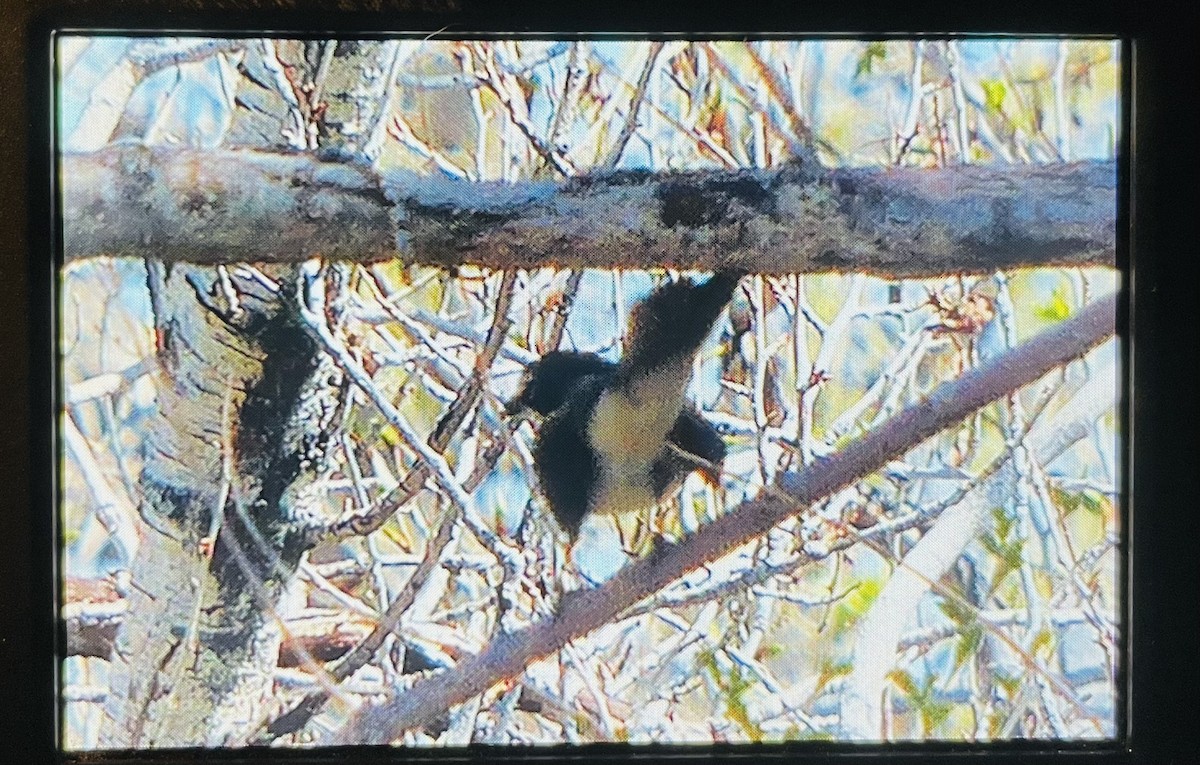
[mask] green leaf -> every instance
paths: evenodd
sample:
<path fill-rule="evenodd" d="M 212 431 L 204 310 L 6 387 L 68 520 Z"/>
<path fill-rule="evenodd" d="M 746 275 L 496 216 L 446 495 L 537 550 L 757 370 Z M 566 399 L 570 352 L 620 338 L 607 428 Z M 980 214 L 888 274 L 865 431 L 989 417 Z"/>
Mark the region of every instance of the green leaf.
<path fill-rule="evenodd" d="M 1105 511 L 1105 499 L 1097 493 L 1090 491 L 1085 491 L 1079 495 L 1082 505 L 1086 510 L 1095 515 L 1103 515 Z"/>
<path fill-rule="evenodd" d="M 982 80 L 980 84 L 985 94 L 985 107 L 988 112 L 998 114 L 1002 112 L 1003 104 L 1007 91 L 1006 87 L 1002 80 Z"/>
<path fill-rule="evenodd" d="M 911 675 L 907 671 L 898 669 L 889 672 L 887 677 L 893 682 L 902 693 L 911 698 L 916 699 L 920 697 L 920 692 L 916 684 Z"/>
<path fill-rule="evenodd" d="M 388 423 L 380 432 L 380 438 L 388 447 L 394 447 L 404 442 L 403 438 L 397 429 Z"/>
<path fill-rule="evenodd" d="M 987 533 L 980 538 L 980 543 L 987 552 L 999 557 L 1003 557 L 1004 542 L 998 539 L 995 533 Z"/>
<path fill-rule="evenodd" d="M 831 623 L 835 632 L 849 628 L 860 617 L 868 611 L 882 590 L 883 584 L 882 579 L 865 579 L 858 583 L 851 592 L 836 605 L 831 616 Z"/>
<path fill-rule="evenodd" d="M 995 531 L 984 534 L 979 541 L 983 548 L 998 559 L 997 568 L 990 587 L 990 593 L 993 595 L 1009 574 L 1020 567 L 1023 561 L 1024 540 L 1016 538 L 1011 534 L 1017 520 L 1001 508 L 993 508 L 993 516 L 996 526 Z"/>
<path fill-rule="evenodd" d="M 517 327 L 513 326 L 506 335 L 507 339 L 515 345 L 523 350 L 530 350 L 528 339 L 524 333 Z"/>
<path fill-rule="evenodd" d="M 955 647 L 954 658 L 954 670 L 959 669 L 965 662 L 969 658 L 975 654 L 981 645 L 984 632 L 982 625 L 978 621 L 974 621 L 963 630 Z"/>
<path fill-rule="evenodd" d="M 960 629 L 965 625 L 969 624 L 974 618 L 974 613 L 964 605 L 957 598 L 946 598 L 940 600 L 938 604 L 941 611 Z"/>
<path fill-rule="evenodd" d="M 1005 692 L 1009 700 L 1014 699 L 1019 691 L 1023 678 L 1019 676 L 1011 676 L 998 672 L 994 673 L 994 680 Z"/>
<path fill-rule="evenodd" d="M 1048 302 L 1035 308 L 1038 317 L 1044 320 L 1057 322 L 1065 320 L 1071 316 L 1072 310 L 1067 298 L 1065 289 L 1055 287 Z"/>
<path fill-rule="evenodd" d="M 922 723 L 925 735 L 928 736 L 939 726 L 946 720 L 952 710 L 951 705 L 944 703 L 938 703 L 931 702 L 924 704 L 921 708 Z"/>
<path fill-rule="evenodd" d="M 1031 645 L 1031 653 L 1036 654 L 1043 648 L 1052 650 L 1054 643 L 1054 637 L 1048 630 L 1042 629 L 1037 632 Z"/>
<path fill-rule="evenodd" d="M 840 451 L 858 438 L 862 434 L 861 432 L 857 433 L 852 432 L 846 434 L 835 440 L 834 447 L 834 451 Z"/>
<path fill-rule="evenodd" d="M 1020 567 L 1023 561 L 1023 540 L 1014 540 L 1010 542 L 1000 542 L 991 534 L 986 534 L 980 540 L 981 545 L 990 553 L 999 559 L 996 564 L 997 567 L 989 591 L 993 595 L 1009 574 Z"/>
<path fill-rule="evenodd" d="M 807 727 L 802 727 L 792 722 L 785 730 L 781 740 L 786 741 L 835 741 L 836 737 L 832 733 L 825 731 L 815 731 Z"/>
<path fill-rule="evenodd" d="M 1015 569 L 1020 567 L 1023 561 L 1023 554 L 1024 540 L 1017 539 L 1005 546 L 1003 553 L 1003 559 L 1006 565 L 1011 569 Z"/>
<path fill-rule="evenodd" d="M 881 41 L 873 41 L 866 44 L 864 49 L 858 60 L 855 73 L 855 78 L 872 73 L 875 62 L 882 62 L 886 57 L 886 45 Z"/>
<path fill-rule="evenodd" d="M 751 680 L 743 675 L 742 669 L 740 664 L 734 663 L 731 668 L 728 685 L 730 694 L 735 697 L 739 698 L 754 684 Z"/>
<path fill-rule="evenodd" d="M 759 659 L 770 659 L 775 658 L 784 653 L 784 648 L 776 642 L 763 645 L 759 652 Z"/>
<path fill-rule="evenodd" d="M 1007 541 L 1015 524 L 1015 517 L 1010 514 L 1002 507 L 995 507 L 992 511 L 993 518 L 995 522 L 996 534 L 999 540 L 1003 542 Z"/>
<path fill-rule="evenodd" d="M 1064 517 L 1068 517 L 1076 510 L 1080 507 L 1082 499 L 1080 494 L 1069 492 L 1055 486 L 1050 486 L 1049 491 L 1051 500 L 1060 510 Z"/>
<path fill-rule="evenodd" d="M 744 698 L 745 693 L 754 686 L 754 681 L 743 674 L 742 666 L 734 662 L 727 677 L 722 675 L 713 649 L 704 649 L 697 654 L 696 663 L 706 670 L 723 693 L 726 704 L 726 715 L 729 720 L 737 724 L 750 739 L 757 742 L 762 740 L 764 733 L 760 725 L 754 722 L 750 717 Z"/>
<path fill-rule="evenodd" d="M 987 715 L 987 729 L 990 737 L 994 738 L 998 738 L 1003 730 L 1003 726 L 1007 719 L 1007 714 L 999 709 L 995 709 Z"/>
<path fill-rule="evenodd" d="M 826 659 L 821 665 L 820 671 L 818 675 L 815 693 L 819 693 L 834 679 L 841 676 L 849 675 L 853 668 L 852 662 L 846 661 L 842 661 L 834 662 Z"/>
<path fill-rule="evenodd" d="M 757 742 L 763 739 L 763 731 L 760 725 L 751 720 L 743 697 L 745 693 L 754 684 L 751 680 L 743 676 L 741 666 L 735 663 L 731 668 L 728 683 L 725 687 L 727 698 L 727 717 L 732 721 L 738 724 L 751 740 Z"/>

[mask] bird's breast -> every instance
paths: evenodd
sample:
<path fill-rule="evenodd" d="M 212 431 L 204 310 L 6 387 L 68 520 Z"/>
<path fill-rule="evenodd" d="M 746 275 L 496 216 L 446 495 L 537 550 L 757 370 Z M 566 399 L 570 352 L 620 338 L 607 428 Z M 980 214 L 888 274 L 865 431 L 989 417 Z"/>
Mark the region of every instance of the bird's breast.
<path fill-rule="evenodd" d="M 643 511 L 656 505 L 658 500 L 648 483 L 630 481 L 623 478 L 618 478 L 611 474 L 602 475 L 590 504 L 589 512 L 599 515 L 608 515 Z"/>
<path fill-rule="evenodd" d="M 673 390 L 654 391 L 635 396 L 619 389 L 601 393 L 588 424 L 588 436 L 590 444 L 604 460 L 611 462 L 629 462 L 649 466 L 661 451 L 666 438 L 682 408 L 682 392 Z"/>
<path fill-rule="evenodd" d="M 676 374 L 647 375 L 629 387 L 604 390 L 599 397 L 588 422 L 588 441 L 597 455 L 600 470 L 597 491 L 593 494 L 590 511 L 600 513 L 633 511 L 652 506 L 658 501 L 652 479 L 652 466 L 661 455 L 667 437 L 680 413 L 683 403 L 683 388 Z"/>

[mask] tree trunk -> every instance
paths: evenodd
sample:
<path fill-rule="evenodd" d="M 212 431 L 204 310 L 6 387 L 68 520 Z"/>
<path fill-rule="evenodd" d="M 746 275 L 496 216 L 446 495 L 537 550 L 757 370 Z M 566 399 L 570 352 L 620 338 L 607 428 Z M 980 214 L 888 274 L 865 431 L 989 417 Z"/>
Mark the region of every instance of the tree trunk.
<path fill-rule="evenodd" d="M 299 562 L 319 508 L 305 489 L 326 465 L 325 447 L 340 422 L 345 392 L 341 371 L 298 320 L 296 262 L 246 267 L 222 264 L 264 261 L 245 252 L 245 244 L 270 241 L 308 256 L 378 250 L 381 226 L 388 221 L 362 169 L 338 165 L 334 187 L 358 189 L 342 199 L 325 193 L 329 178 L 275 179 L 300 191 L 299 199 L 276 195 L 289 213 L 286 235 L 260 226 L 197 233 L 195 246 L 222 254 L 204 264 L 172 263 L 167 250 L 151 246 L 135 256 L 146 258 L 159 361 L 158 416 L 148 435 L 142 475 L 142 545 L 132 565 L 128 615 L 118 634 L 111 669 L 103 747 L 123 748 L 212 746 L 237 742 L 267 710 L 280 643 L 276 608 L 282 589 Z M 396 43 L 279 41 L 247 43 L 245 65 L 259 82 L 275 82 L 277 87 L 245 89 L 241 97 L 262 100 L 255 108 L 241 108 L 226 144 L 262 148 L 310 148 L 314 129 L 323 148 L 340 156 L 354 156 L 359 149 L 340 129 L 384 101 L 383 80 L 366 77 Z M 256 199 L 203 195 L 197 181 L 204 176 L 239 186 L 241 170 L 202 161 L 174 179 L 191 190 L 178 199 L 196 215 L 223 217 L 251 212 Z M 147 225 L 166 235 L 149 199 L 165 178 L 135 153 L 125 155 L 120 174 L 141 188 L 106 186 L 128 205 L 121 226 L 132 230 Z M 94 207 L 82 229 L 68 225 L 67 249 L 79 245 L 106 216 Z M 340 248 L 322 248 L 326 231 L 361 231 L 365 239 L 339 242 Z M 299 81 L 320 81 L 323 95 L 302 92 Z M 342 272 L 335 267 L 326 281 L 336 293 Z M 337 301 L 330 298 L 326 319 L 336 326 Z M 72 196 L 81 178 L 74 175 L 64 191 Z M 319 120 L 313 111 L 317 99 L 328 108 Z"/>
<path fill-rule="evenodd" d="M 305 517 L 302 486 L 319 468 L 342 401 L 340 372 L 297 322 L 294 266 L 279 266 L 256 275 L 243 269 L 148 263 L 161 375 L 158 416 L 148 437 L 143 471 L 142 548 L 133 564 L 129 614 L 117 642 L 110 681 L 108 746 L 126 748 L 191 746 L 220 743 L 225 731 L 252 715 L 268 694 L 279 638 L 272 616 L 280 589 L 299 561 Z"/>

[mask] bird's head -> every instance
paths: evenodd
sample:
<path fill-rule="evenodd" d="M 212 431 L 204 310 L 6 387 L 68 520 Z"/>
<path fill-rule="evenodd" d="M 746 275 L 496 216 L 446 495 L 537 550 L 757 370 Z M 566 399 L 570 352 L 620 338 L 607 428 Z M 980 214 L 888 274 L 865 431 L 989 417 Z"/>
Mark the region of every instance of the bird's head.
<path fill-rule="evenodd" d="M 593 353 L 566 351 L 553 351 L 527 366 L 517 393 L 506 405 L 507 414 L 514 415 L 529 411 L 544 417 L 562 406 L 571 390 L 584 378 L 590 376 L 608 377 L 612 375 L 616 365 Z"/>

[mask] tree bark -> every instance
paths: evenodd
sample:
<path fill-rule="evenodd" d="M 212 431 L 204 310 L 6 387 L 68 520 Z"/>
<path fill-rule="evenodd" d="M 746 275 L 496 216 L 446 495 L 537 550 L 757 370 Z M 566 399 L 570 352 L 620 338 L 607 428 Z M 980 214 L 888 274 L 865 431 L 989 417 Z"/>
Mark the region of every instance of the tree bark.
<path fill-rule="evenodd" d="M 627 566 L 600 588 L 572 591 L 561 602 L 556 614 L 518 631 L 498 635 L 484 651 L 461 662 L 454 669 L 434 675 L 387 702 L 363 705 L 336 736 L 335 744 L 385 744 L 398 739 L 406 730 L 428 724 L 448 709 L 523 671 L 533 662 L 554 652 L 571 640 L 612 621 L 630 607 L 686 573 L 760 535 L 824 497 L 867 474 L 993 400 L 1033 382 L 1055 368 L 1082 355 L 1114 333 L 1118 296 L 1110 295 L 1085 307 L 1079 314 L 982 367 L 935 389 L 926 400 L 905 410 L 883 426 L 843 448 L 837 455 L 778 478 L 775 492 L 766 492 L 706 525 L 680 543 L 665 546 Z M 852 537 L 844 538 L 845 547 L 855 542 Z"/>
<path fill-rule="evenodd" d="M 243 262 L 294 263 L 317 255 L 361 262 L 393 258 L 452 267 L 468 263 L 500 269 L 546 266 L 610 268 L 660 266 L 709 270 L 732 264 L 760 273 L 860 271 L 896 278 L 918 278 L 1039 266 L 1115 265 L 1116 259 L 1116 165 L 1109 161 L 1050 166 L 961 166 L 933 169 L 824 169 L 809 161 L 773 171 L 707 171 L 673 174 L 624 172 L 552 182 L 472 183 L 393 172 L 381 177 L 354 163 L 316 160 L 310 155 L 239 151 L 189 151 L 120 148 L 63 157 L 65 254 L 68 259 L 104 254 L 200 264 Z"/>
<path fill-rule="evenodd" d="M 220 719 L 231 708 L 240 718 L 254 715 L 277 655 L 279 637 L 270 618 L 281 587 L 300 559 L 304 526 L 303 479 L 318 469 L 341 402 L 340 373 L 297 322 L 294 295 L 295 266 L 268 269 L 261 283 L 218 267 L 162 264 L 148 263 L 148 281 L 154 306 L 158 356 L 163 373 L 159 390 L 160 417 L 155 418 L 148 436 L 142 477 L 142 544 L 132 565 L 128 615 L 118 635 L 112 662 L 105 746 L 117 748 L 173 747 L 215 744 L 234 722 Z M 249 698 L 231 701 L 242 685 Z"/>
<path fill-rule="evenodd" d="M 617 174 L 558 183 L 464 184 L 398 174 L 380 178 L 361 167 L 304 156 L 244 151 L 188 152 L 118 149 L 64 159 L 64 252 L 70 258 L 102 254 L 147 257 L 162 375 L 159 417 L 149 438 L 143 482 L 143 548 L 134 564 L 129 614 L 115 644 L 106 747 L 217 745 L 238 723 L 258 719 L 280 639 L 269 618 L 280 589 L 303 552 L 304 515 L 299 498 L 333 428 L 342 383 L 339 370 L 300 326 L 295 304 L 296 263 L 314 256 L 360 262 L 393 257 L 452 266 L 468 262 L 497 267 L 661 265 L 706 268 L 735 263 L 763 272 L 857 270 L 908 277 L 1045 265 L 1113 263 L 1115 255 L 1115 178 L 1112 164 L 1099 163 L 1045 168 L 953 168 L 935 171 L 829 171 L 792 166 L 775 173 Z M 261 263 L 263 280 L 218 263 Z"/>

